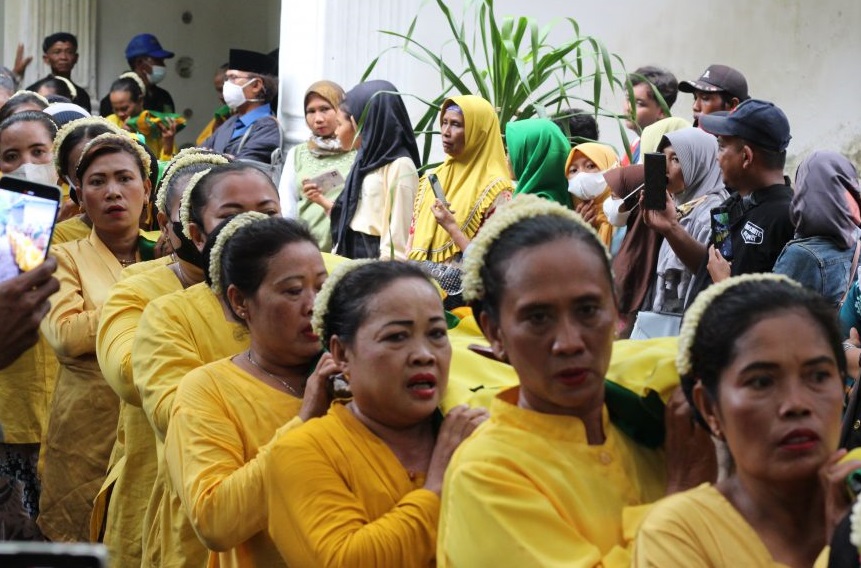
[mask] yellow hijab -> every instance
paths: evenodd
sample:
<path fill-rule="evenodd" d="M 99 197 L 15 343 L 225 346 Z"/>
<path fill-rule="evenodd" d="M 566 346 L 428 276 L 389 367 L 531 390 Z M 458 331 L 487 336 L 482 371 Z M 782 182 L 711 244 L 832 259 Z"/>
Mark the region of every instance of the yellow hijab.
<path fill-rule="evenodd" d="M 565 174 L 567 178 L 569 169 L 577 153 L 584 155 L 602 171 L 606 171 L 618 163 L 618 159 L 613 149 L 608 145 L 597 143 L 583 143 L 575 146 L 570 152 L 565 167 Z M 608 186 L 601 195 L 593 200 L 593 207 L 596 214 L 595 227 L 602 242 L 609 247 L 612 241 L 614 229 L 607 219 L 606 215 L 603 210 L 603 203 L 610 195 L 610 190 Z M 574 208 L 581 202 L 579 198 L 573 197 Z"/>
<path fill-rule="evenodd" d="M 448 106 L 457 105 L 463 111 L 465 134 L 464 150 L 459 156 L 447 156 L 445 160 L 435 171 L 460 228 L 468 238 L 472 239 L 480 227 L 486 211 L 501 192 L 512 187 L 501 136 L 501 131 L 497 115 L 490 103 L 479 96 L 463 95 L 448 99 L 443 103 L 440 121 Z M 446 231 L 437 224 L 431 210 L 435 197 L 425 176 L 421 181 L 415 203 L 413 237 L 409 258 L 416 260 L 430 260 L 443 263 L 460 251 Z"/>

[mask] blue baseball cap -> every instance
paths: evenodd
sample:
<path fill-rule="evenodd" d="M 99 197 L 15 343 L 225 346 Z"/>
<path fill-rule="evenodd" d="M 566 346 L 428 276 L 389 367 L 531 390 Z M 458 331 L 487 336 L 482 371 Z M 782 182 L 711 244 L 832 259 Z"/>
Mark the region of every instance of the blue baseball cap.
<path fill-rule="evenodd" d="M 128 44 L 125 51 L 125 59 L 132 59 L 139 56 L 148 56 L 161 59 L 168 59 L 174 57 L 174 53 L 163 49 L 155 36 L 144 32 L 133 37 Z"/>
<path fill-rule="evenodd" d="M 732 136 L 741 138 L 755 145 L 774 152 L 781 152 L 786 150 L 791 139 L 789 122 L 784 112 L 772 103 L 767 101 L 756 99 L 748 99 L 740 104 L 731 112 L 723 116 L 713 113 L 699 116 L 699 126 L 704 130 L 716 136 Z"/>

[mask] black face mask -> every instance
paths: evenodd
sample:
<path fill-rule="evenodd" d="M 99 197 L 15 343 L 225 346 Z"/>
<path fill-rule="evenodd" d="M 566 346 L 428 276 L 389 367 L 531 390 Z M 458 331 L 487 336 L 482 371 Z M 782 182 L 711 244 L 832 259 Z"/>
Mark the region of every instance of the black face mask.
<path fill-rule="evenodd" d="M 180 241 L 180 248 L 174 248 L 174 252 L 177 257 L 198 267 L 203 267 L 203 258 L 202 254 L 197 248 L 191 240 L 186 237 L 182 230 L 181 222 L 177 222 L 171 221 L 172 229 L 174 233 Z"/>

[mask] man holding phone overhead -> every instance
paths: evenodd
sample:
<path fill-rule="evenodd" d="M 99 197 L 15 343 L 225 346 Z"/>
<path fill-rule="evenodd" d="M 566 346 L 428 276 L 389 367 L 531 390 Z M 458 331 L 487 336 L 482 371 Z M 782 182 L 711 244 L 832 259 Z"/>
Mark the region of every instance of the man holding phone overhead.
<path fill-rule="evenodd" d="M 720 229 L 728 234 L 729 245 L 720 242 L 707 248 L 697 242 L 683 231 L 667 230 L 665 237 L 680 259 L 700 259 L 700 266 L 692 286 L 694 290 L 702 290 L 712 282 L 718 282 L 728 277 L 748 273 L 771 272 L 777 258 L 786 243 L 792 238 L 794 231 L 789 214 L 792 190 L 783 173 L 787 147 L 791 138 L 789 122 L 782 110 L 770 102 L 749 98 L 728 115 L 704 115 L 700 117 L 700 126 L 706 131 L 718 137 L 718 160 L 726 186 L 734 188 L 735 192 L 719 207 L 712 210 L 717 222 L 725 224 Z M 720 252 L 721 245 L 732 252 L 732 261 L 728 261 Z"/>

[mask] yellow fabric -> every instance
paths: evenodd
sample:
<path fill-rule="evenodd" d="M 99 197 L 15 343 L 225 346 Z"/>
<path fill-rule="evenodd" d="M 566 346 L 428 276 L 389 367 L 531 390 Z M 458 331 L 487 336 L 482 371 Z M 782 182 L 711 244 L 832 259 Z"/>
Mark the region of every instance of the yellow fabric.
<path fill-rule="evenodd" d="M 618 159 L 613 149 L 605 144 L 595 143 L 583 143 L 573 147 L 566 162 L 565 171 L 566 177 L 577 152 L 581 153 L 594 163 L 601 171 L 605 171 L 618 165 Z M 596 213 L 595 226 L 600 238 L 605 245 L 609 247 L 612 240 L 614 228 L 609 222 L 603 210 L 603 202 L 612 194 L 608 186 L 601 195 L 593 200 L 593 206 Z M 575 208 L 584 201 L 572 196 L 573 204 Z"/>
<path fill-rule="evenodd" d="M 711 484 L 703 484 L 696 488 L 670 496 L 655 505 L 645 518 L 637 535 L 632 566 L 639 568 L 681 566 L 688 568 L 739 567 L 785 568 L 786 565 L 776 562 L 756 532 L 730 502 Z M 827 548 L 818 558 L 815 566 L 827 566 Z"/>
<path fill-rule="evenodd" d="M 57 355 L 60 365 L 50 411 L 46 436 L 41 451 L 42 457 L 40 513 L 38 523 L 44 534 L 54 541 L 85 541 L 89 535 L 89 523 L 93 501 L 104 479 L 115 438 L 119 411 L 119 400 L 103 378 L 95 356 L 96 331 L 101 309 L 110 287 L 118 280 L 122 266 L 92 230 L 88 238 L 51 247 L 58 264 L 56 276 L 60 282 L 60 290 L 51 297 L 51 309 L 41 325 L 42 333 Z"/>
<path fill-rule="evenodd" d="M 631 561 L 629 548 L 639 522 L 652 503 L 663 495 L 665 490 L 664 465 L 661 452 L 640 447 L 609 423 L 605 407 L 603 417 L 606 440 L 602 445 L 587 445 L 584 424 L 575 417 L 544 414 L 516 407 L 518 388 L 499 394 L 490 408 L 490 419 L 457 450 L 446 472 L 440 521 L 437 560 L 439 567 L 509 566 L 628 567 Z"/>
<path fill-rule="evenodd" d="M 163 142 L 161 136 L 153 132 L 149 132 L 145 134 L 138 132 L 144 139 L 146 145 L 156 156 L 159 161 L 169 161 L 173 156 L 175 152 L 173 147 L 168 148 L 163 146 Z M 106 121 L 124 130 L 129 130 L 124 121 L 115 114 L 111 114 L 106 117 L 104 117 Z"/>
<path fill-rule="evenodd" d="M 275 444 L 264 467 L 265 485 L 269 515 L 269 533 L 289 566 L 427 567 L 433 563 L 439 513 L 439 499 L 436 494 L 423 488 L 423 475 L 411 477 L 388 447 L 355 418 L 343 404 L 334 403 L 325 417 L 313 420 L 281 437 Z"/>
<path fill-rule="evenodd" d="M 12 364 L 0 371 L 0 425 L 2 425 L 2 442 L 8 444 L 36 444 L 40 443 L 47 424 L 50 405 L 57 375 L 58 364 L 55 354 L 41 333 L 39 341 L 15 360 Z"/>
<path fill-rule="evenodd" d="M 469 309 L 456 327 L 448 331 L 452 352 L 448 387 L 441 403 L 442 410 L 447 413 L 451 408 L 460 404 L 489 407 L 493 399 L 500 391 L 518 385 L 518 377 L 510 365 L 475 353 L 469 349 L 469 344 L 488 348 L 489 344 L 482 334 Z M 619 340 L 614 342 L 612 355 L 606 378 L 642 397 L 656 391 L 665 403 L 679 384 L 680 380 L 675 366 L 678 338 L 669 337 L 644 340 Z"/>
<path fill-rule="evenodd" d="M 56 225 L 52 236 L 52 244 L 57 245 L 67 242 L 73 241 L 88 237 L 92 229 L 82 220 L 80 216 L 76 216 L 61 222 Z"/>
<path fill-rule="evenodd" d="M 272 445 L 285 430 L 301 424 L 298 414 L 302 403 L 300 399 L 275 389 L 249 374 L 226 358 L 196 369 L 184 377 L 174 398 L 173 413 L 165 442 L 165 457 L 173 487 L 177 488 L 192 525 L 203 542 L 212 551 L 209 565 L 225 568 L 286 566 L 267 533 L 262 464 Z"/>
<path fill-rule="evenodd" d="M 102 486 L 99 496 L 104 502 L 97 501 L 91 524 L 91 539 L 97 536 L 101 528 L 105 526 L 104 541 L 115 566 L 139 566 L 141 561 L 141 536 L 143 532 L 143 519 L 157 473 L 157 458 L 154 433 L 141 406 L 141 400 L 132 378 L 132 347 L 140 318 L 146 305 L 154 299 L 182 289 L 181 282 L 163 259 L 134 264 L 122 271 L 120 281 L 113 286 L 103 306 L 96 339 L 97 357 L 105 379 L 121 400 L 119 443 L 124 446 L 124 459 L 112 468 L 111 474 Z"/>
<path fill-rule="evenodd" d="M 480 97 L 472 95 L 462 95 L 444 101 L 440 121 L 446 108 L 454 104 L 463 110 L 465 130 L 465 142 L 463 152 L 458 156 L 447 156 L 444 162 L 434 170 L 445 193 L 458 225 L 467 238 L 472 239 L 483 222 L 487 211 L 500 192 L 513 190 L 509 171 L 506 161 L 498 117 L 489 102 Z M 414 221 L 412 245 L 409 255 L 411 259 L 444 262 L 461 250 L 454 244 L 450 236 L 436 221 L 431 210 L 435 197 L 426 176 L 420 182 L 413 215 Z"/>
<path fill-rule="evenodd" d="M 207 551 L 195 534 L 182 508 L 178 495 L 170 483 L 163 459 L 163 440 L 167 431 L 177 387 L 186 374 L 200 366 L 237 353 L 248 347 L 248 338 L 245 329 L 238 324 L 228 320 L 217 297 L 202 283 L 154 300 L 146 307 L 141 317 L 132 350 L 133 380 L 142 400 L 142 406 L 157 437 L 158 471 L 144 521 L 145 531 L 141 566 L 164 567 L 202 566 L 206 562 Z"/>

